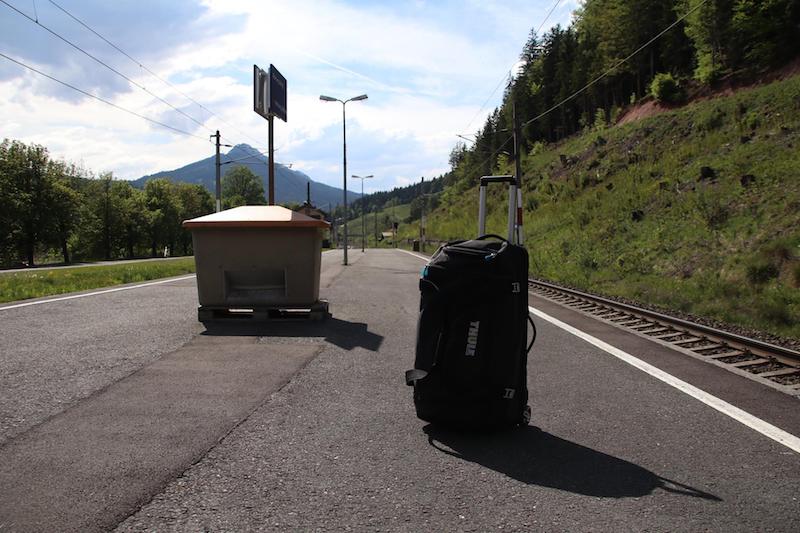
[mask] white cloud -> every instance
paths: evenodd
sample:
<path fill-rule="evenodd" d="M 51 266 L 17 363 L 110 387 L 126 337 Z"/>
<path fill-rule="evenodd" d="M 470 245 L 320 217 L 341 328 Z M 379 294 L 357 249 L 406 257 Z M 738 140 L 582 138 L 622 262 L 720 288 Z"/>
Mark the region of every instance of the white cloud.
<path fill-rule="evenodd" d="M 289 123 L 275 120 L 276 161 L 290 163 L 319 181 L 341 186 L 341 104 L 320 102 L 319 93 L 344 98 L 367 92 L 369 100 L 347 104 L 348 170 L 377 175 L 373 186 L 382 190 L 446 172 L 449 151 L 492 89 L 516 60 L 530 28 L 538 24 L 552 2 L 439 3 L 353 5 L 330 1 L 261 2 L 254 0 L 205 0 L 199 9 L 188 2 L 160 7 L 168 14 L 147 19 L 146 41 L 124 27 L 127 18 L 115 16 L 115 5 L 100 3 L 93 9 L 70 8 L 78 18 L 91 12 L 106 35 L 175 86 L 167 87 L 124 58 L 116 57 L 114 66 L 202 123 L 201 127 L 95 65 L 74 59 L 74 51 L 59 50 L 56 57 L 38 49 L 36 57 L 25 58 L 24 45 L 39 38 L 36 29 L 14 31 L 20 44 L 17 57 L 42 69 L 68 77 L 79 87 L 99 88 L 107 100 L 146 116 L 176 125 L 201 138 L 176 135 L 104 104 L 82 97 L 62 98 L 66 89 L 13 65 L 3 65 L 0 81 L 0 114 L 6 119 L 1 135 L 46 145 L 55 156 L 81 162 L 97 172 L 109 170 L 126 179 L 181 166 L 214 153 L 207 135 L 220 128 L 226 143 L 245 142 L 264 150 L 267 143 L 267 123 L 252 111 L 252 64 L 275 64 L 289 80 Z M 500 101 L 499 92 L 473 124 L 482 124 L 486 114 Z M 82 35 L 82 43 L 96 52 L 106 46 Z M 217 117 L 187 100 L 182 92 L 216 113 Z M 562 18 L 575 3 L 569 0 L 558 10 Z M 48 13 L 48 21 L 66 27 L 56 14 Z M 93 81 L 82 73 L 103 74 Z M 129 19 L 137 7 L 125 6 Z M 181 13 L 169 20 L 170 9 Z"/>

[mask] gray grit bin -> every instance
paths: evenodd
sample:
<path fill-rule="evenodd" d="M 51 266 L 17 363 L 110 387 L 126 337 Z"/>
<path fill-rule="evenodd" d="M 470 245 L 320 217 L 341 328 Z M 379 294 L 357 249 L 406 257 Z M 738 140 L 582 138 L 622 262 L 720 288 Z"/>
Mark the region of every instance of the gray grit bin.
<path fill-rule="evenodd" d="M 329 227 L 328 223 L 279 206 L 242 206 L 182 222 L 183 226 L 192 232 L 200 307 L 219 309 L 287 307 L 310 307 L 319 301 L 321 250 L 323 230 Z"/>

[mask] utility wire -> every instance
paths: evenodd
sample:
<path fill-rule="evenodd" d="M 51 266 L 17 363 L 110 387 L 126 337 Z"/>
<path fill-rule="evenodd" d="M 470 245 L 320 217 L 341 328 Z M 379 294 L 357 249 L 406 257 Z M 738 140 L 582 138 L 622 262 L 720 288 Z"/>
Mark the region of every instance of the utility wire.
<path fill-rule="evenodd" d="M 256 155 L 255 154 L 251 154 L 249 155 L 235 159 L 222 162 L 222 164 L 227 164 L 242 161 L 248 159 L 255 159 L 262 164 L 266 163 L 263 161 L 258 160 Z M 259 155 L 266 155 L 264 154 L 259 152 L 258 156 Z"/>
<path fill-rule="evenodd" d="M 592 86 L 599 81 L 607 76 L 619 67 L 655 41 L 678 24 L 695 11 L 704 5 L 709 0 L 703 0 L 659 33 L 626 57 L 620 60 L 608 70 L 588 83 L 583 87 L 557 104 L 522 124 L 523 127 L 543 117 L 559 107 L 570 101 Z"/>
<path fill-rule="evenodd" d="M 14 63 L 40 75 L 89 97 L 115 108 L 177 133 L 202 140 L 208 142 L 205 138 L 158 121 L 136 112 L 113 103 L 100 97 L 83 90 L 68 83 L 58 79 L 39 70 L 0 52 L 0 56 Z"/>
<path fill-rule="evenodd" d="M 504 74 L 492 92 L 486 99 L 482 105 L 469 122 L 463 131 L 467 131 L 475 119 L 484 109 L 487 104 L 497 91 L 499 88 L 508 77 L 509 76 Z M 535 33 L 537 35 L 539 34 L 542 28 L 562 0 L 556 0 L 547 14 L 537 29 Z M 512 67 L 513 64 L 509 69 L 509 74 Z"/>
<path fill-rule="evenodd" d="M 708 0 L 702 0 L 702 1 L 648 41 L 622 60 L 618 61 L 615 65 L 571 95 L 538 115 L 521 124 L 520 127 L 524 127 L 535 121 L 540 119 L 573 99 L 580 94 L 611 73 L 624 63 L 628 61 L 633 57 L 666 33 L 698 9 L 708 2 Z M 488 161 L 492 159 L 514 137 L 510 136 L 490 155 L 480 163 L 479 167 L 484 165 Z"/>
<path fill-rule="evenodd" d="M 51 34 L 113 72 L 135 86 L 179 113 L 198 125 L 211 131 L 207 126 L 152 92 L 142 85 L 136 82 L 85 50 L 28 15 L 10 4 L 5 0 L 0 0 L 4 4 L 19 14 L 47 31 Z"/>
<path fill-rule="evenodd" d="M 207 107 L 197 101 L 166 80 L 162 78 L 146 66 L 136 59 L 81 20 L 75 16 L 53 0 L 47 0 L 54 6 L 92 33 L 109 45 L 156 79 L 173 89 L 188 100 L 218 119 L 223 123 L 256 143 L 261 143 L 252 137 L 241 131 Z"/>

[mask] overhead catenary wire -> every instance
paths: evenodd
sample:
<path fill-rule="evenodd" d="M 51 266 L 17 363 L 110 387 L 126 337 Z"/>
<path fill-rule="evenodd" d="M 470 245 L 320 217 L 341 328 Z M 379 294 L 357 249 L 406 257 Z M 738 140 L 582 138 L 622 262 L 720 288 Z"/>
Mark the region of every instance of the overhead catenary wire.
<path fill-rule="evenodd" d="M 188 100 L 219 120 L 224 124 L 230 127 L 235 131 L 258 144 L 261 143 L 249 135 L 243 132 L 225 120 L 216 113 L 191 97 L 174 85 L 168 81 L 159 76 L 153 71 L 138 60 L 130 55 L 117 45 L 112 42 L 98 32 L 86 23 L 77 17 L 53 0 L 47 0 L 54 6 L 109 45 L 156 79 L 174 90 Z"/>
<path fill-rule="evenodd" d="M 523 123 L 522 127 L 526 126 L 535 121 L 545 116 L 559 107 L 570 101 L 595 84 L 607 76 L 651 44 L 709 1 L 703 0 L 688 11 L 659 33 L 626 57 L 620 60 L 610 68 L 597 77 L 592 80 L 580 89 L 557 104 L 536 116 Z"/>
<path fill-rule="evenodd" d="M 120 72 L 79 46 L 15 7 L 4 0 L 0 0 L 4 4 L 22 16 L 45 30 L 54 36 L 72 47 L 119 76 L 138 88 L 187 118 L 201 127 L 205 128 L 212 132 L 210 128 L 185 112 L 149 90 L 145 87 L 124 74 Z"/>
<path fill-rule="evenodd" d="M 209 142 L 208 139 L 169 125 L 146 116 L 104 99 L 100 97 L 61 80 L 54 77 L 24 63 L 0 52 L 0 56 L 10 61 L 31 71 L 69 88 L 112 107 L 130 114 L 154 124 L 180 134 L 199 139 L 205 142 Z"/>
<path fill-rule="evenodd" d="M 620 60 L 610 68 L 569 96 L 546 110 L 521 124 L 520 128 L 526 126 L 542 118 L 573 99 L 610 74 L 658 39 L 685 19 L 695 11 L 704 5 L 709 0 L 703 0 L 689 10 L 664 29 L 623 59 Z M 514 138 L 510 136 L 490 155 L 478 165 L 480 167 L 493 158 L 509 142 Z"/>
<path fill-rule="evenodd" d="M 467 125 L 462 131 L 467 131 L 474 121 L 480 114 L 503 83 L 508 78 L 508 74 L 505 73 L 491 93 L 486 99 Z M 542 28 L 557 7 L 563 0 L 556 0 L 547 14 L 538 27 L 535 33 L 537 35 L 539 34 Z M 509 74 L 514 65 L 508 70 Z"/>
<path fill-rule="evenodd" d="M 222 164 L 229 164 L 231 163 L 243 161 L 249 159 L 256 159 L 258 163 L 263 164 L 266 162 L 262 161 L 261 161 L 257 159 L 258 154 L 259 155 L 266 156 L 266 154 L 259 152 L 257 155 L 255 154 L 246 155 L 246 156 L 240 158 L 229 160 L 222 162 Z"/>

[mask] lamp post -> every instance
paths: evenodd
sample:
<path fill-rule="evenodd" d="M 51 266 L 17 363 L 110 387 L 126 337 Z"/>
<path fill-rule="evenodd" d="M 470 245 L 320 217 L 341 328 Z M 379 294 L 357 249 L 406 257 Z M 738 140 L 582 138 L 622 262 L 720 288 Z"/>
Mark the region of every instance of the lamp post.
<path fill-rule="evenodd" d="M 320 95 L 320 100 L 330 102 L 340 102 L 343 106 L 343 180 L 344 226 L 343 262 L 344 266 L 348 264 L 347 253 L 348 242 L 347 219 L 347 187 L 346 174 L 347 170 L 346 147 L 346 116 L 345 111 L 346 103 L 353 101 L 357 101 L 364 100 L 368 98 L 367 94 L 363 94 L 358 96 L 344 100 L 342 100 L 328 96 Z"/>
<path fill-rule="evenodd" d="M 369 179 L 374 177 L 373 175 L 363 176 L 351 175 L 352 178 L 361 180 L 361 188 L 362 210 L 362 253 L 366 252 L 365 251 L 365 243 L 364 245 L 366 230 L 366 215 L 364 197 L 364 180 Z"/>

